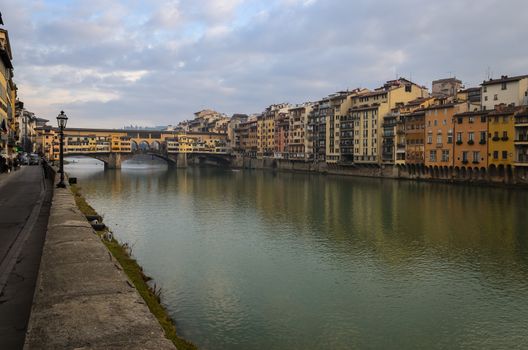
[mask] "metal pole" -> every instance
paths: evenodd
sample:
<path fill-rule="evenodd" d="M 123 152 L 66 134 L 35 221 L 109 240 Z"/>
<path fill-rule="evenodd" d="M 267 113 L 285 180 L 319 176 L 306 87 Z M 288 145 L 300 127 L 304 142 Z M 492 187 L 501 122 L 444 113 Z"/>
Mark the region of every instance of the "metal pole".
<path fill-rule="evenodd" d="M 57 185 L 58 188 L 64 188 L 66 187 L 64 183 L 64 165 L 63 154 L 64 136 L 63 127 L 61 127 L 60 130 L 60 156 L 59 154 L 60 160 L 59 158 L 60 164 L 60 171 L 59 169 L 60 175 L 60 181 Z"/>

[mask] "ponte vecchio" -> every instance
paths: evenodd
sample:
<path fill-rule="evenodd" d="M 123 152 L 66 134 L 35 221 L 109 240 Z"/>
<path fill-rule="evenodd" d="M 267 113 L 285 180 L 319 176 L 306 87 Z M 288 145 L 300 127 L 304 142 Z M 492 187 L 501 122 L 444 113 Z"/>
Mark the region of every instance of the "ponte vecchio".
<path fill-rule="evenodd" d="M 228 153 L 226 134 L 199 132 L 144 130 L 107 129 L 85 128 L 67 128 L 64 132 L 64 156 L 87 156 L 103 161 L 106 168 L 120 168 L 122 162 L 130 159 L 139 153 L 151 155 L 166 160 L 169 165 L 186 166 L 189 159 L 207 160 L 222 163 L 230 162 L 231 157 Z M 57 129 L 47 126 L 39 130 L 40 145 L 43 145 L 40 151 L 48 160 L 57 160 L 59 153 L 59 138 Z"/>

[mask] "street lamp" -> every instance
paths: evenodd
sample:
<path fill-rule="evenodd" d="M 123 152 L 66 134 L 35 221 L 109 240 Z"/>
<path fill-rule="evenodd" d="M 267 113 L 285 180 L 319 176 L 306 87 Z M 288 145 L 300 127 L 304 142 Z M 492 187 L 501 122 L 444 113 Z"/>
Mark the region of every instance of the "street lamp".
<path fill-rule="evenodd" d="M 60 132 L 59 134 L 60 136 L 60 171 L 59 169 L 60 175 L 60 181 L 57 185 L 58 188 L 64 188 L 66 187 L 64 183 L 64 161 L 63 157 L 64 157 L 63 151 L 64 141 L 64 130 L 66 126 L 68 118 L 64 111 L 61 111 L 59 115 L 57 117 L 57 121 Z"/>

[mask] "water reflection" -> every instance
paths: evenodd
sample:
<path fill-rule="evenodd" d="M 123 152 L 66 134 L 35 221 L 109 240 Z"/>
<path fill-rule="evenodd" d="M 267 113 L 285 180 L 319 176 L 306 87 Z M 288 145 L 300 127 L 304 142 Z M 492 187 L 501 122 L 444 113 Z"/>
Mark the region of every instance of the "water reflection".
<path fill-rule="evenodd" d="M 445 348 L 501 348 L 528 345 L 528 240 L 526 226 L 527 192 L 436 184 L 253 171 L 233 171 L 217 169 L 192 168 L 187 170 L 103 171 L 78 174 L 83 191 L 120 238 L 133 244 L 135 254 L 146 269 L 163 287 L 165 299 L 182 332 L 204 349 L 254 349 Z"/>

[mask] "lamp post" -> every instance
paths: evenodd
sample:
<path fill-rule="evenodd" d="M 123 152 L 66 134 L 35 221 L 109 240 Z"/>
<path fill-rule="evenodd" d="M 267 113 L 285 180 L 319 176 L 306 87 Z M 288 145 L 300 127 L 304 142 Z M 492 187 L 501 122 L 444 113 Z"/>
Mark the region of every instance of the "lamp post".
<path fill-rule="evenodd" d="M 60 181 L 57 185 L 58 188 L 64 188 L 66 187 L 64 183 L 64 161 L 63 157 L 64 157 L 63 151 L 64 141 L 64 130 L 66 126 L 68 118 L 64 111 L 61 111 L 59 115 L 57 117 L 58 126 L 60 131 L 59 135 L 60 137 L 60 170 L 59 168 L 60 176 Z"/>

